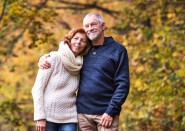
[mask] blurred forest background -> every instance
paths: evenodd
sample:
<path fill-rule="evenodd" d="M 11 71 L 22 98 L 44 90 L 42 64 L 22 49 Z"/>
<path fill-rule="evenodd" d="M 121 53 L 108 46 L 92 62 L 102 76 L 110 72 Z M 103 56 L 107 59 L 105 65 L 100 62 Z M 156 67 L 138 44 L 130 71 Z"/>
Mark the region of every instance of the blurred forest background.
<path fill-rule="evenodd" d="M 33 103 L 31 94 L 31 90 L 33 85 L 38 68 L 37 63 L 40 56 L 53 50 L 57 50 L 59 42 L 68 31 L 73 27 L 82 26 L 82 20 L 85 14 L 91 12 L 98 12 L 103 16 L 107 27 L 106 36 L 113 36 L 115 40 L 122 44 L 127 48 L 129 56 L 131 86 L 128 98 L 123 107 L 120 118 L 120 131 L 185 131 L 185 0 L 1 0 L 0 3 L 0 131 L 31 131 L 35 130 L 35 124 L 33 121 Z"/>

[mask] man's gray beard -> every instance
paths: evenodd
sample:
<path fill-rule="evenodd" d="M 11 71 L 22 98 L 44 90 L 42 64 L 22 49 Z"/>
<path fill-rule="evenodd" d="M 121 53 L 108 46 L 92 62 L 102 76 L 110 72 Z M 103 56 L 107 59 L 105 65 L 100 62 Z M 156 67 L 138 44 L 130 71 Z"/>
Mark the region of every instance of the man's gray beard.
<path fill-rule="evenodd" d="M 100 36 L 101 32 L 97 32 L 96 34 L 92 36 L 88 36 L 88 37 L 91 41 L 96 39 Z"/>
<path fill-rule="evenodd" d="M 94 37 L 87 37 L 91 40 L 93 40 L 97 39 L 97 36 L 92 36 Z"/>

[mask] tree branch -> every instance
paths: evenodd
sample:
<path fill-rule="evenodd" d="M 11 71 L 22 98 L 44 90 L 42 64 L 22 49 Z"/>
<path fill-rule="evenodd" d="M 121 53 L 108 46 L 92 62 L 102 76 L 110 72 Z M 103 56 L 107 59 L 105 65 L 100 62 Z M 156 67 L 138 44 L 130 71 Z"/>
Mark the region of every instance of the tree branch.
<path fill-rule="evenodd" d="M 94 8 L 100 10 L 105 13 L 109 14 L 110 15 L 114 15 L 115 13 L 115 15 L 119 14 L 119 11 L 112 10 L 99 6 L 97 2 L 92 3 L 90 4 L 86 4 L 75 2 L 71 2 L 63 0 L 59 0 L 60 3 L 68 5 L 67 7 L 59 7 L 56 9 L 67 9 L 76 10 L 74 9 L 81 10 L 85 10 Z M 74 6 L 71 6 L 72 5 Z"/>
<path fill-rule="evenodd" d="M 65 29 L 70 30 L 71 30 L 71 29 L 70 25 L 66 22 L 62 20 L 59 20 L 58 18 L 57 22 L 61 24 Z"/>
<path fill-rule="evenodd" d="M 0 23 L 3 17 L 6 5 L 7 0 L 4 0 L 4 2 L 1 14 L 0 19 Z"/>
<path fill-rule="evenodd" d="M 26 2 L 28 6 L 33 7 L 38 11 L 39 10 L 46 6 L 46 5 L 48 1 L 49 0 L 45 0 L 36 5 L 29 1 Z"/>
<path fill-rule="evenodd" d="M 40 10 L 41 9 L 47 4 L 48 0 L 45 0 L 42 2 L 37 6 L 36 7 L 37 10 Z"/>
<path fill-rule="evenodd" d="M 24 28 L 19 34 L 19 35 L 14 38 L 10 41 L 9 42 L 8 48 L 6 53 L 9 54 L 11 54 L 16 43 L 23 35 L 26 30 L 26 28 Z"/>

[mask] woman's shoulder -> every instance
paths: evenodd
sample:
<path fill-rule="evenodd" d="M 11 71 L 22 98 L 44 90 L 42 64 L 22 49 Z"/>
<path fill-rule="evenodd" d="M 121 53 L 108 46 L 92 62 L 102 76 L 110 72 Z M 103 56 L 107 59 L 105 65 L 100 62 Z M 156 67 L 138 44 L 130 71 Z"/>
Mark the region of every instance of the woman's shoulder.
<path fill-rule="evenodd" d="M 50 57 L 47 58 L 48 60 L 52 62 L 59 61 L 60 59 L 60 55 L 58 51 L 53 51 L 49 53 Z"/>
<path fill-rule="evenodd" d="M 49 54 L 53 57 L 57 57 L 58 55 L 58 51 L 51 51 Z"/>

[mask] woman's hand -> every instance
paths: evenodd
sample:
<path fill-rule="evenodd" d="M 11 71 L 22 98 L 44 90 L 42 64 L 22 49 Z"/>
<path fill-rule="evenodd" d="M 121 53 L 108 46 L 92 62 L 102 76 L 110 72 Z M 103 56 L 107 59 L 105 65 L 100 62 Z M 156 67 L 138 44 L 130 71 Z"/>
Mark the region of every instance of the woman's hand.
<path fill-rule="evenodd" d="M 46 131 L 46 120 L 44 119 L 40 120 L 38 120 L 36 124 L 36 131 Z"/>

